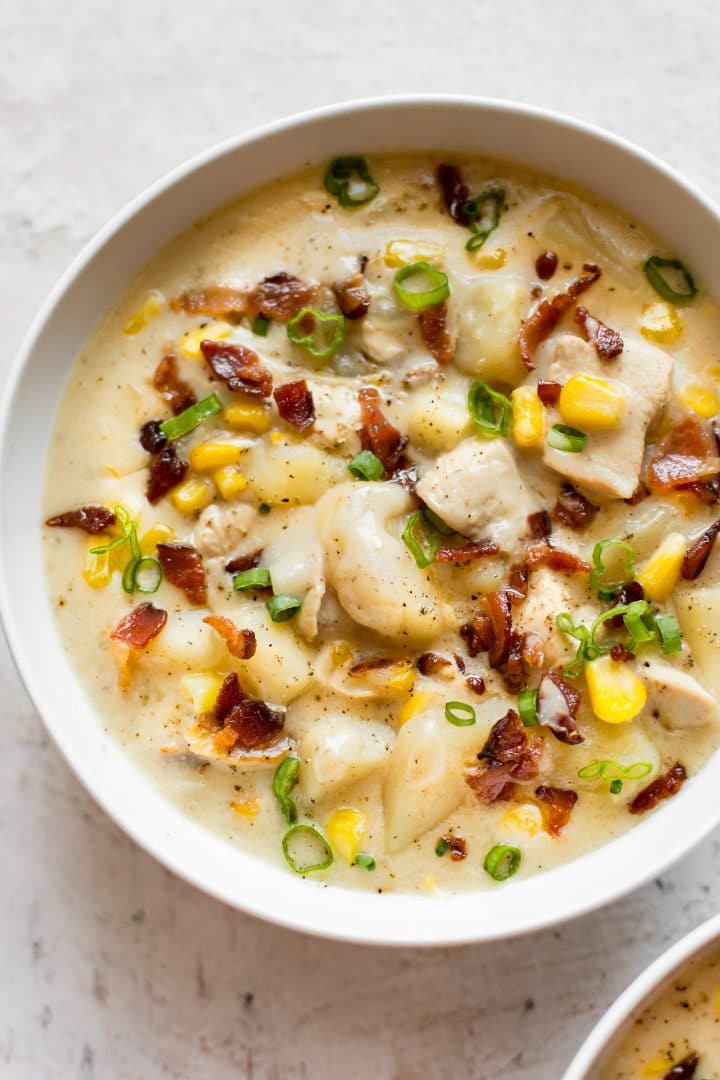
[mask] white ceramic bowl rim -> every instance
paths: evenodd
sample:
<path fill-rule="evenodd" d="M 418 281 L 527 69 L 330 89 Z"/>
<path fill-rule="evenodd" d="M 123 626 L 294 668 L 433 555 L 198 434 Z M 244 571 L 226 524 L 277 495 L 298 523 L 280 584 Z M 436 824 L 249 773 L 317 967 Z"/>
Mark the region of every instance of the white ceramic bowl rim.
<path fill-rule="evenodd" d="M 346 103 L 305 113 L 228 140 L 175 169 L 132 201 L 95 236 L 62 276 L 32 324 L 9 375 L 0 410 L 0 610 L 17 668 L 45 725 L 75 773 L 102 807 L 134 840 L 180 876 L 231 905 L 276 923 L 332 938 L 368 943 L 404 945 L 449 944 L 496 939 L 535 930 L 595 909 L 659 874 L 720 821 L 720 802 L 715 798 L 720 762 L 718 754 L 678 797 L 620 838 L 570 864 L 507 886 L 436 899 L 412 895 L 378 895 L 305 882 L 228 845 L 167 802 L 101 728 L 65 655 L 56 632 L 45 585 L 38 523 L 49 427 L 70 364 L 97 319 L 133 273 L 182 228 L 240 192 L 285 171 L 347 151 L 421 150 L 482 152 L 552 172 L 597 191 L 647 222 L 648 185 L 652 186 L 654 227 L 680 256 L 690 257 L 700 279 L 720 293 L 720 243 L 708 243 L 720 230 L 720 215 L 707 199 L 671 169 L 621 139 L 580 122 L 525 105 L 466 97 L 420 95 Z"/>

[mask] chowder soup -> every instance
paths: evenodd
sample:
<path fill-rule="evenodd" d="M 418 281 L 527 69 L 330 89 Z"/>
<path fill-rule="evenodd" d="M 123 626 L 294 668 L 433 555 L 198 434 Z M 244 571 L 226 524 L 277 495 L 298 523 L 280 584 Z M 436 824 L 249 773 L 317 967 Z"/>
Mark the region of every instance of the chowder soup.
<path fill-rule="evenodd" d="M 106 314 L 73 367 L 58 413 L 47 469 L 45 540 L 49 587 L 64 645 L 103 722 L 174 803 L 234 844 L 324 883 L 431 893 L 489 886 L 563 863 L 621 834 L 680 791 L 716 747 L 719 676 L 712 657 L 720 614 L 720 559 L 714 549 L 720 468 L 714 424 L 720 368 L 720 317 L 713 298 L 664 244 L 595 196 L 494 161 L 411 157 L 343 158 L 268 185 L 192 227 L 152 261 Z"/>

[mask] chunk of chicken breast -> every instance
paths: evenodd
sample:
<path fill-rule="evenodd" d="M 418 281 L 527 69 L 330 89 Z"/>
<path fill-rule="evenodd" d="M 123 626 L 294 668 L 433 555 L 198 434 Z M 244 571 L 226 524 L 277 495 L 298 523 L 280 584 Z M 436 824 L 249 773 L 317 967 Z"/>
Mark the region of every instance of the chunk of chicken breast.
<path fill-rule="evenodd" d="M 702 726 L 717 720 L 718 708 L 714 698 L 694 677 L 684 670 L 659 660 L 648 660 L 638 666 L 638 674 L 646 686 L 648 693 L 648 708 L 652 713 L 656 713 L 663 724 L 670 729 Z"/>
<path fill-rule="evenodd" d="M 285 528 L 263 551 L 261 565 L 269 569 L 275 594 L 288 594 L 302 599 L 302 606 L 293 624 L 307 641 L 313 641 L 318 631 L 318 614 L 325 591 L 323 550 L 316 527 L 316 512 L 314 508 L 301 507 L 293 511 Z"/>

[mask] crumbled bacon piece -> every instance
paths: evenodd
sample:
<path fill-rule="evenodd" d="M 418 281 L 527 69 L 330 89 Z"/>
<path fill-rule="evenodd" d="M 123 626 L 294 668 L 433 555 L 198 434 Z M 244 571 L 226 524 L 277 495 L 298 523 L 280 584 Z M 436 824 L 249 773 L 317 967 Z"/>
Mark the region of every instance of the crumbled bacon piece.
<path fill-rule="evenodd" d="M 152 382 L 154 387 L 168 404 L 175 415 L 179 414 L 196 402 L 197 398 L 192 388 L 188 383 L 181 379 L 178 373 L 178 365 L 176 357 L 172 352 L 168 352 L 161 359 L 154 373 Z"/>
<path fill-rule="evenodd" d="M 647 468 L 647 485 L 655 493 L 686 487 L 698 481 L 703 481 L 715 476 L 720 470 L 720 459 L 717 455 L 714 438 L 706 426 L 696 416 L 686 416 L 674 425 L 662 441 L 655 446 Z"/>
<path fill-rule="evenodd" d="M 314 401 L 306 380 L 302 379 L 277 387 L 273 392 L 273 396 L 276 402 L 280 417 L 300 430 L 305 430 L 313 425 L 315 417 Z"/>
<path fill-rule="evenodd" d="M 634 654 L 628 651 L 628 649 L 621 643 L 617 643 L 610 648 L 610 655 L 613 660 L 617 662 L 628 662 L 634 659 Z"/>
<path fill-rule="evenodd" d="M 450 215 L 459 225 L 470 226 L 474 220 L 474 213 L 465 207 L 469 199 L 469 188 L 463 182 L 459 168 L 455 166 L 446 164 L 438 164 L 436 171 L 436 178 L 441 189 L 444 201 Z"/>
<path fill-rule="evenodd" d="M 362 448 L 373 452 L 380 460 L 388 473 L 392 473 L 400 461 L 408 439 L 385 418 L 380 407 L 380 395 L 376 388 L 360 388 L 358 395 L 360 405 L 362 426 L 359 432 Z"/>
<path fill-rule="evenodd" d="M 466 670 L 466 665 L 464 660 L 459 654 L 455 653 L 452 655 L 458 670 L 461 674 L 464 674 Z"/>
<path fill-rule="evenodd" d="M 272 390 L 272 377 L 270 372 L 262 363 L 254 351 L 242 345 L 207 339 L 201 342 L 200 348 L 207 363 L 216 377 L 223 381 L 231 391 L 240 391 L 253 396 L 268 397 Z"/>
<path fill-rule="evenodd" d="M 645 598 L 644 590 L 642 584 L 637 581 L 631 581 L 622 585 L 617 595 L 612 602 L 612 606 L 626 605 Z M 605 623 L 606 629 L 620 629 L 624 627 L 623 615 L 619 614 L 607 620 Z"/>
<path fill-rule="evenodd" d="M 174 445 L 169 443 L 149 465 L 149 477 L 146 492 L 147 499 L 151 504 L 155 504 L 182 481 L 189 468 L 189 464 L 178 458 Z"/>
<path fill-rule="evenodd" d="M 625 344 L 620 334 L 592 315 L 588 311 L 584 306 L 578 306 L 574 315 L 574 320 L 580 327 L 586 340 L 593 344 L 599 357 L 604 360 L 610 360 L 622 353 Z"/>
<path fill-rule="evenodd" d="M 379 670 L 391 667 L 398 663 L 398 658 L 381 657 L 376 656 L 366 658 L 356 663 L 349 668 L 348 675 L 354 677 L 362 677 L 372 671 Z"/>
<path fill-rule="evenodd" d="M 562 389 L 562 384 L 556 381 L 546 380 L 539 380 L 536 389 L 537 395 L 543 405 L 549 407 L 555 405 L 559 399 Z"/>
<path fill-rule="evenodd" d="M 572 811 L 578 799 L 577 792 L 545 785 L 541 785 L 535 791 L 535 795 L 541 804 L 541 810 L 546 829 L 553 837 L 558 837 L 570 819 Z"/>
<path fill-rule="evenodd" d="M 677 794 L 687 777 L 686 769 L 679 763 L 675 763 L 667 772 L 659 776 L 637 794 L 628 806 L 628 811 L 636 816 L 652 809 L 661 801 Z"/>
<path fill-rule="evenodd" d="M 513 630 L 511 606 L 514 598 L 510 590 L 504 589 L 487 594 L 471 622 L 461 627 L 460 633 L 466 643 L 470 657 L 474 657 L 480 652 L 487 651 L 490 666 L 501 671 L 508 689 L 513 693 L 522 688 L 526 680 L 526 668 L 541 666 L 544 656 L 542 640 L 535 633 L 521 633 Z"/>
<path fill-rule="evenodd" d="M 539 737 L 529 734 L 522 724 L 516 711 L 511 708 L 508 713 L 494 724 L 483 749 L 478 756 L 478 763 L 466 771 L 466 782 L 477 797 L 486 804 L 491 804 L 500 799 L 506 799 L 512 795 L 516 781 L 532 780 L 538 773 L 543 744 Z"/>
<path fill-rule="evenodd" d="M 247 696 L 241 687 L 237 673 L 233 672 L 226 676 L 216 699 L 213 711 L 213 715 L 216 722 L 221 725 L 236 706 L 240 704 Z"/>
<path fill-rule="evenodd" d="M 585 739 L 577 727 L 576 716 L 580 701 L 579 693 L 555 671 L 543 675 L 538 688 L 537 715 L 539 723 L 549 728 L 558 740 L 570 745 L 577 745 Z"/>
<path fill-rule="evenodd" d="M 467 563 L 498 554 L 500 550 L 498 544 L 493 540 L 485 538 L 478 541 L 467 541 L 456 546 L 447 545 L 438 547 L 434 560 L 439 563 Z"/>
<path fill-rule="evenodd" d="M 682 565 L 682 577 L 687 580 L 695 580 L 703 570 L 713 549 L 716 538 L 720 532 L 720 519 L 717 519 L 712 525 L 687 547 Z"/>
<path fill-rule="evenodd" d="M 307 285 L 294 276 L 283 272 L 264 278 L 247 296 L 247 313 L 251 319 L 259 315 L 285 324 L 311 303 L 316 291 L 314 286 Z"/>
<path fill-rule="evenodd" d="M 147 602 L 137 606 L 124 616 L 110 634 L 111 639 L 122 643 L 132 649 L 145 649 L 164 627 L 167 621 L 167 612 L 156 607 L 151 603 Z"/>
<path fill-rule="evenodd" d="M 234 708 L 225 719 L 223 734 L 234 736 L 231 749 L 236 748 L 247 751 L 266 748 L 276 742 L 284 726 L 284 714 L 260 699 L 247 698 Z M 224 741 L 227 746 L 227 737 Z"/>
<path fill-rule="evenodd" d="M 490 618 L 493 632 L 493 642 L 488 651 L 488 659 L 491 666 L 497 668 L 507 661 L 510 651 L 512 626 L 511 600 L 506 590 L 498 590 L 488 594 L 484 600 L 484 606 Z"/>
<path fill-rule="evenodd" d="M 532 570 L 539 566 L 547 566 L 551 569 L 570 574 L 581 573 L 590 573 L 591 567 L 587 562 L 575 554 L 564 549 L 555 547 L 548 542 L 544 542 L 530 546 L 525 553 L 525 562 L 528 569 Z"/>
<path fill-rule="evenodd" d="M 204 605 L 207 601 L 207 578 L 201 555 L 192 545 L 181 543 L 159 543 L 157 546 L 158 558 L 165 577 L 171 584 L 184 591 L 191 603 Z"/>
<path fill-rule="evenodd" d="M 700 1059 L 698 1053 L 692 1052 L 687 1055 L 679 1062 L 667 1070 L 663 1075 L 661 1080 L 694 1080 Z"/>
<path fill-rule="evenodd" d="M 342 314 L 350 320 L 356 320 L 365 316 L 369 309 L 371 297 L 365 281 L 363 270 L 359 270 L 333 285 L 333 290 Z"/>
<path fill-rule="evenodd" d="M 508 579 L 508 590 L 512 603 L 516 603 L 526 598 L 529 575 L 529 571 L 527 567 L 523 562 L 510 565 Z"/>
<path fill-rule="evenodd" d="M 431 354 L 440 365 L 445 365 L 453 359 L 455 351 L 454 340 L 447 327 L 448 305 L 445 301 L 419 312 L 418 321 L 423 342 Z"/>
<path fill-rule="evenodd" d="M 257 645 L 255 633 L 251 630 L 240 629 L 228 617 L 212 614 L 204 618 L 203 622 L 210 626 L 225 640 L 227 648 L 231 655 L 241 660 L 249 659 L 255 654 Z"/>
<path fill-rule="evenodd" d="M 494 635 L 492 619 L 481 611 L 476 613 L 471 621 L 460 628 L 460 634 L 466 643 L 469 655 L 474 658 L 481 652 L 487 651 L 493 643 Z"/>
<path fill-rule="evenodd" d="M 552 515 L 553 519 L 574 530 L 580 530 L 591 524 L 599 509 L 569 483 L 565 483 L 560 490 Z"/>
<path fill-rule="evenodd" d="M 229 573 L 233 574 L 256 568 L 259 564 L 262 553 L 262 549 L 249 555 L 237 557 L 227 562 L 224 569 Z"/>
<path fill-rule="evenodd" d="M 587 263 L 583 267 L 586 276 L 580 278 L 573 282 L 563 292 L 557 293 L 551 300 L 543 299 L 535 310 L 522 325 L 517 339 L 521 357 L 528 371 L 535 369 L 534 357 L 537 347 L 549 336 L 561 317 L 573 304 L 579 295 L 591 286 L 601 275 L 600 267 Z"/>
<path fill-rule="evenodd" d="M 537 257 L 535 264 L 536 271 L 541 280 L 549 280 L 554 274 L 557 268 L 558 262 L 558 258 L 557 254 L 550 250 L 546 250 Z"/>
<path fill-rule="evenodd" d="M 479 676 L 466 676 L 466 683 L 473 692 L 479 696 L 481 696 L 485 693 L 486 687 L 485 680 Z"/>
<path fill-rule="evenodd" d="M 161 421 L 157 420 L 150 420 L 143 425 L 140 430 L 139 440 L 143 449 L 152 454 L 158 453 L 166 446 L 168 441 L 166 436 L 161 429 Z"/>
<path fill-rule="evenodd" d="M 450 852 L 450 856 L 453 861 L 461 861 L 465 859 L 467 854 L 467 848 L 465 839 L 452 833 L 442 835 L 441 840 L 447 847 Z"/>
<path fill-rule="evenodd" d="M 416 662 L 417 669 L 424 677 L 440 671 L 444 671 L 452 667 L 452 661 L 445 657 L 431 652 L 420 655 Z"/>
<path fill-rule="evenodd" d="M 550 516 L 546 510 L 541 510 L 531 514 L 527 517 L 528 535 L 534 539 L 543 539 L 550 535 L 552 531 Z"/>
<path fill-rule="evenodd" d="M 183 311 L 189 314 L 209 316 L 215 318 L 223 318 L 233 322 L 238 322 L 246 314 L 247 306 L 247 297 L 245 292 L 231 287 L 219 286 L 211 286 L 204 289 L 190 290 L 170 299 L 170 306 L 173 311 Z"/>
<path fill-rule="evenodd" d="M 67 527 L 78 528 L 91 535 L 98 535 L 116 523 L 116 517 L 113 511 L 103 506 L 95 505 L 88 505 L 48 518 L 45 525 L 53 527 Z"/>

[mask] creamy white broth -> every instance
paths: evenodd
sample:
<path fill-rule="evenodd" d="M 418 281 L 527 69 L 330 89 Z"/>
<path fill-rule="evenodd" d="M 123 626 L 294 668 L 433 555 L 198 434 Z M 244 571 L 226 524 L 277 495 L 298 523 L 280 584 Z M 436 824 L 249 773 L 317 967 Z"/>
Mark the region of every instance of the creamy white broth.
<path fill-rule="evenodd" d="M 603 275 L 579 300 L 626 339 L 622 362 L 646 347 L 673 359 L 672 390 L 649 429 L 652 437 L 689 411 L 680 399 L 689 383 L 713 391 L 720 362 L 717 307 L 702 289 L 692 303 L 676 310 L 682 329 L 675 341 L 656 345 L 640 334 L 647 308 L 660 302 L 640 269 L 648 255 L 665 249 L 639 225 L 594 197 L 497 163 L 462 161 L 470 191 L 502 183 L 508 206 L 480 252 L 465 251 L 468 234 L 442 209 L 430 156 L 371 160 L 380 193 L 365 207 L 348 211 L 323 189 L 321 169 L 313 168 L 257 191 L 188 230 L 145 268 L 99 325 L 73 368 L 59 411 L 48 464 L 46 514 L 90 504 L 124 505 L 144 535 L 154 524 L 172 528 L 174 539 L 200 548 L 208 576 L 208 608 L 197 609 L 167 580 L 152 597 L 123 593 L 120 567 L 104 587 L 90 588 L 83 574 L 89 548 L 108 541 L 71 529 L 45 529 L 49 584 L 65 646 L 104 722 L 167 795 L 195 818 L 244 848 L 280 863 L 285 824 L 272 791 L 273 764 L 247 766 L 214 748 L 214 733 L 198 723 L 184 676 L 237 672 L 247 692 L 287 710 L 283 729 L 301 763 L 294 795 L 301 818 L 325 830 L 332 812 L 346 807 L 366 816 L 361 848 L 377 861 L 372 873 L 340 856 L 314 880 L 382 890 L 442 891 L 494 885 L 482 866 L 487 850 L 503 842 L 521 849 L 520 877 L 567 861 L 619 835 L 640 819 L 627 811 L 633 796 L 678 760 L 691 776 L 718 744 L 715 707 L 693 727 L 678 726 L 650 702 L 631 723 L 606 724 L 590 710 L 584 678 L 579 678 L 581 745 L 565 745 L 544 728 L 531 729 L 544 748 L 538 775 L 492 806 L 478 801 L 464 780 L 496 721 L 518 702 L 483 652 L 471 659 L 459 632 L 486 594 L 501 587 L 524 545 L 512 481 L 491 485 L 512 492 L 488 526 L 511 552 L 458 567 L 437 564 L 421 571 L 400 538 L 415 504 L 398 484 L 354 482 L 346 466 L 359 449 L 357 389 L 377 386 L 384 415 L 410 438 L 407 452 L 422 478 L 458 447 L 473 455 L 479 442 L 465 402 L 474 378 L 504 392 L 548 376 L 559 340 L 580 331 L 568 314 L 537 352 L 537 370 L 528 376 L 516 348 L 518 329 L 537 301 L 535 259 L 549 248 L 560 262 L 543 295 L 552 296 L 583 274 L 583 263 L 599 263 Z M 216 390 L 226 406 L 248 400 L 214 379 L 203 360 L 185 355 L 184 334 L 201 332 L 255 350 L 278 386 L 305 377 L 315 398 L 316 424 L 303 434 L 280 419 L 270 398 L 271 429 L 261 434 L 228 429 L 221 413 L 181 440 L 181 457 L 203 443 L 227 439 L 243 450 L 238 467 L 249 483 L 233 500 L 216 499 L 199 517 L 178 512 L 170 496 L 151 507 L 145 496 L 149 457 L 137 440 L 143 423 L 171 415 L 150 380 L 168 346 L 176 352 L 181 375 L 201 398 Z M 284 324 L 272 324 L 266 338 L 252 334 L 248 325 L 170 309 L 169 298 L 219 283 L 245 290 L 280 270 L 320 286 L 314 305 L 336 311 L 329 286 L 355 271 L 360 256 L 368 257 L 369 314 L 347 324 L 345 342 L 330 361 L 318 360 L 289 342 Z M 689 497 L 647 498 L 633 506 L 577 484 L 600 509 L 590 527 L 579 532 L 554 524 L 551 542 L 588 560 L 602 538 L 630 538 L 640 569 L 670 532 L 694 537 L 716 517 L 715 509 Z M 396 299 L 387 247 L 400 239 L 447 274 L 450 283 L 449 324 L 456 343 L 455 360 L 440 369 L 421 339 L 416 315 Z M 698 582 L 681 585 L 658 609 L 672 614 L 679 596 L 686 644 L 680 656 L 664 658 L 656 646 L 645 646 L 631 670 L 660 659 L 716 692 L 710 662 L 717 622 L 720 558 L 712 555 Z M 319 611 L 320 633 L 312 638 L 320 589 L 306 596 L 298 617 L 281 625 L 270 622 L 263 593 L 234 592 L 226 561 L 261 550 L 275 554 L 274 574 L 293 584 L 310 572 L 308 529 L 320 532 L 326 587 Z M 543 568 L 532 572 L 528 599 L 538 610 L 530 627 L 547 631 L 549 657 L 567 644 L 552 626 L 561 609 L 588 622 L 607 607 L 584 582 Z M 133 657 L 131 685 L 120 690 L 108 634 L 131 607 L 148 600 L 168 613 L 168 624 L 148 649 Z M 543 449 L 520 449 L 511 435 L 497 442 L 524 485 L 533 508 L 553 508 L 563 477 L 542 462 Z M 210 609 L 257 633 L 258 650 L 251 661 L 234 661 L 219 636 L 201 621 Z M 533 792 L 541 784 L 574 791 L 579 797 L 560 836 L 550 836 Z M 651 765 L 651 774 L 610 795 L 609 780 L 580 780 L 578 770 L 601 759 Z M 424 677 L 401 664 L 429 651 L 465 662 Z M 365 657 L 395 657 L 401 666 L 352 679 L 346 668 Z M 152 289 L 161 297 L 160 310 L 135 334 L 124 332 Z M 467 702 L 476 710 L 476 724 L 457 728 L 445 720 L 445 704 Z M 440 836 L 464 837 L 468 856 L 460 862 L 434 854 Z M 484 678 L 487 691 L 479 697 L 465 683 L 468 675 Z M 528 686 L 536 686 L 540 671 L 528 671 Z M 346 564 L 336 555 L 339 532 Z M 409 703 L 420 708 L 405 724 Z"/>

